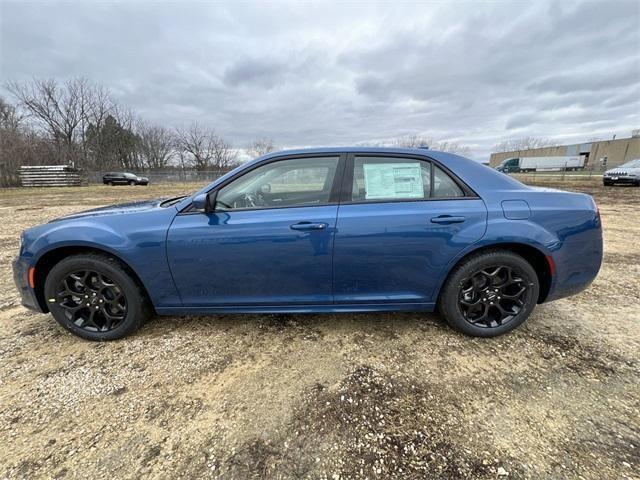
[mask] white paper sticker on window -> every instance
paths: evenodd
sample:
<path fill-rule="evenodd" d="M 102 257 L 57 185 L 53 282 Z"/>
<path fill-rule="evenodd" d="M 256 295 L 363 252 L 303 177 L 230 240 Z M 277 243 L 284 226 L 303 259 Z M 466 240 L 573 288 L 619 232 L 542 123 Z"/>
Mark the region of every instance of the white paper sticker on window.
<path fill-rule="evenodd" d="M 363 164 L 364 175 L 366 194 L 366 199 L 424 198 L 424 188 L 422 180 L 420 162 L 414 163 L 391 163 L 385 164 L 377 163 Z"/>

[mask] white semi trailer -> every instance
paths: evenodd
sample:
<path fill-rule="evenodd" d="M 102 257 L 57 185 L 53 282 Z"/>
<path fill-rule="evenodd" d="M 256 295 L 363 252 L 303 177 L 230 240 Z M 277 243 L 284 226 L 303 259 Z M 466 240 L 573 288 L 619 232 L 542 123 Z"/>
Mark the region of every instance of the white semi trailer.
<path fill-rule="evenodd" d="M 535 171 L 570 171 L 583 169 L 585 164 L 585 156 L 560 156 L 538 157 L 529 157 L 509 158 L 502 161 L 496 168 L 499 171 L 506 173 L 528 172 Z"/>

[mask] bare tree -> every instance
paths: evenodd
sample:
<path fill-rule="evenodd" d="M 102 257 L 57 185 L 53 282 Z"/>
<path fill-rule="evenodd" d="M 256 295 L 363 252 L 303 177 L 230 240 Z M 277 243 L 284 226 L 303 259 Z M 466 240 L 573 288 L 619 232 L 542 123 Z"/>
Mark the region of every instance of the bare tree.
<path fill-rule="evenodd" d="M 2 97 L 0 97 L 0 127 L 3 131 L 8 130 L 16 130 L 20 127 L 23 120 L 23 116 L 16 110 L 15 106 L 10 104 Z"/>
<path fill-rule="evenodd" d="M 0 97 L 0 187 L 19 185 L 18 167 L 22 165 L 36 165 L 50 162 L 50 158 L 55 155 L 55 149 L 50 140 L 46 138 L 29 128 L 15 107 Z"/>
<path fill-rule="evenodd" d="M 431 147 L 432 141 L 430 138 L 414 134 L 394 138 L 391 142 L 391 147 L 402 148 L 410 148 Z"/>
<path fill-rule="evenodd" d="M 53 79 L 34 79 L 29 82 L 20 83 L 13 81 L 7 83 L 7 88 L 17 100 L 18 104 L 33 121 L 58 147 L 58 161 L 67 162 L 81 159 L 85 164 L 89 163 L 86 141 L 86 132 L 90 125 L 100 128 L 107 117 L 115 111 L 115 104 L 106 88 L 96 85 L 83 78 L 77 78 L 61 83 Z"/>
<path fill-rule="evenodd" d="M 34 79 L 28 83 L 9 82 L 6 87 L 16 98 L 21 106 L 46 129 L 54 140 L 71 146 L 80 128 L 86 106 L 82 96 L 85 91 L 85 79 L 71 80 L 60 86 L 55 79 Z"/>
<path fill-rule="evenodd" d="M 153 169 L 165 168 L 173 156 L 174 152 L 174 136 L 170 130 L 164 127 L 146 124 L 140 121 L 137 130 L 138 138 L 139 152 L 146 167 Z"/>
<path fill-rule="evenodd" d="M 90 126 L 96 130 L 98 137 L 102 131 L 108 117 L 117 114 L 118 107 L 112 98 L 109 90 L 99 85 L 94 85 L 91 94 L 87 96 L 83 112 L 81 135 L 81 140 L 84 162 L 87 166 L 92 160 L 100 169 L 101 165 L 94 159 L 89 159 L 86 134 Z"/>
<path fill-rule="evenodd" d="M 503 141 L 493 146 L 493 152 L 504 152 L 519 151 L 545 147 L 554 146 L 554 144 L 551 140 L 541 137 L 522 137 L 524 138 Z"/>
<path fill-rule="evenodd" d="M 18 179 L 16 170 L 23 160 L 24 156 L 23 152 L 25 145 L 21 133 L 21 119 L 14 106 L 6 102 L 4 98 L 0 97 L 0 186 L 4 187 L 12 185 L 17 183 Z"/>
<path fill-rule="evenodd" d="M 471 155 L 471 149 L 468 147 L 455 142 L 445 141 L 435 143 L 432 149 L 444 152 L 448 152 L 467 157 Z"/>
<path fill-rule="evenodd" d="M 428 147 L 429 149 L 452 153 L 465 156 L 469 156 L 471 152 L 470 148 L 455 142 L 445 141 L 437 142 L 428 137 L 414 134 L 396 138 L 391 142 L 391 146 L 399 148 L 424 148 Z"/>
<path fill-rule="evenodd" d="M 213 130 L 202 126 L 195 122 L 188 127 L 176 129 L 176 146 L 178 150 L 190 157 L 191 163 L 197 170 L 206 170 L 211 168 L 224 170 L 233 165 L 237 159 L 237 152 L 233 150 L 231 144 Z"/>
<path fill-rule="evenodd" d="M 272 138 L 265 137 L 251 141 L 246 148 L 246 153 L 253 157 L 259 157 L 269 153 L 276 150 L 276 146 Z"/>

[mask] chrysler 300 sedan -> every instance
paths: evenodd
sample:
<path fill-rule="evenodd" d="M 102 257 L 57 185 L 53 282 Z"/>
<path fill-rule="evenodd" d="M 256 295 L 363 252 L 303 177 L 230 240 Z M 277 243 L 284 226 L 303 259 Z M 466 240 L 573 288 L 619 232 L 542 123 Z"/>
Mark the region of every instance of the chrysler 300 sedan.
<path fill-rule="evenodd" d="M 149 315 L 212 314 L 223 312 L 276 313 L 406 311 L 430 312 L 437 308 L 451 326 L 469 335 L 487 337 L 503 334 L 523 323 L 537 304 L 572 295 L 586 288 L 599 271 L 602 255 L 602 233 L 598 209 L 589 195 L 526 186 L 508 176 L 456 155 L 420 149 L 329 148 L 272 153 L 245 164 L 190 196 L 112 206 L 70 215 L 24 231 L 13 273 L 25 307 L 49 313 L 67 330 L 89 340 L 112 340 L 137 330 Z"/>

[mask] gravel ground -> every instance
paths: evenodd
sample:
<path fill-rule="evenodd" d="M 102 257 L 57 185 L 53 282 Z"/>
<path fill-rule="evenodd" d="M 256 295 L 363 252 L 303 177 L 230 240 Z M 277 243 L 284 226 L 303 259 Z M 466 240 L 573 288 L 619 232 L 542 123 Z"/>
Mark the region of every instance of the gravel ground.
<path fill-rule="evenodd" d="M 0 300 L 0 478 L 341 478 L 500 478 L 563 479 L 640 478 L 640 248 L 640 188 L 602 188 L 598 180 L 567 179 L 564 188 L 593 193 L 601 209 L 605 231 L 605 263 L 594 285 L 578 296 L 537 307 L 529 321 L 514 333 L 495 339 L 473 339 L 451 331 L 437 315 L 412 314 L 304 315 L 223 315 L 207 317 L 157 317 L 131 338 L 104 344 L 85 342 L 65 332 L 47 315 L 33 313 L 20 306 L 11 278 L 10 261 L 17 251 L 20 230 L 70 212 L 136 198 L 149 198 L 194 190 L 195 185 L 161 185 L 145 187 L 0 190 L 0 288 L 4 294 Z"/>

